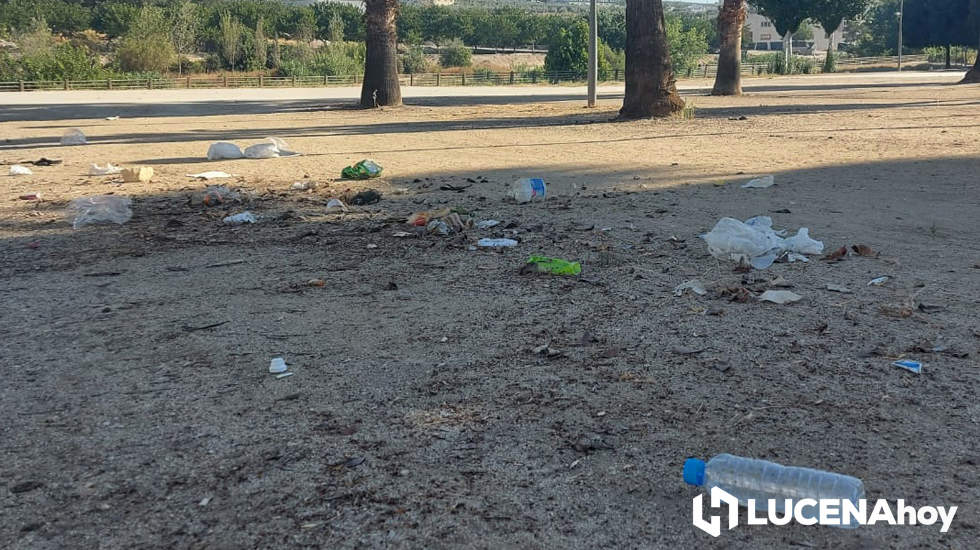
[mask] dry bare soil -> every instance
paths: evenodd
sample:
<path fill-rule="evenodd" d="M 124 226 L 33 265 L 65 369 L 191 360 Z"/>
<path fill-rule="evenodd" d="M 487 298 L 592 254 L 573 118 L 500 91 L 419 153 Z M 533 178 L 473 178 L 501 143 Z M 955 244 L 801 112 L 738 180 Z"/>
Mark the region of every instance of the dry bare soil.
<path fill-rule="evenodd" d="M 113 92 L 111 104 L 7 105 L 0 126 L 0 161 L 62 158 L 63 165 L 34 168 L 34 176 L 0 177 L 0 352 L 1 364 L 0 548 L 86 548 L 975 548 L 978 537 L 978 348 L 980 344 L 980 88 L 912 78 L 888 81 L 815 77 L 797 85 L 761 80 L 741 99 L 719 99 L 687 94 L 695 119 L 610 123 L 621 100 L 613 93 L 591 112 L 577 98 L 510 96 L 413 99 L 405 108 L 366 112 L 345 109 L 341 100 L 128 103 L 125 92 Z M 852 474 L 864 480 L 869 498 L 903 499 L 914 505 L 960 506 L 949 533 L 939 534 L 939 526 L 836 528 L 744 526 L 713 539 L 691 526 L 691 499 L 700 492 L 680 480 L 683 459 L 727 453 Z M 881 256 L 777 265 L 745 274 L 709 256 L 700 237 L 723 215 L 743 219 L 760 214 L 791 230 L 804 226 L 830 249 L 864 243 Z M 451 236 L 395 237 L 412 211 L 454 206 L 502 225 Z M 69 199 L 107 193 L 133 197 L 131 222 L 72 229 L 62 214 Z M 285 159 L 206 162 L 207 144 L 220 139 L 249 144 L 270 135 L 282 137 L 304 156 Z M 227 170 L 248 201 L 207 208 L 193 200 L 206 184 L 184 175 L 205 170 Z M 533 253 L 582 261 L 579 277 L 520 275 L 520 266 Z M 517 205 L 505 198 L 508 184 L 525 174 L 546 178 L 550 197 L 543 203 Z M 154 166 L 148 185 L 85 175 L 91 162 Z M 326 213 L 326 200 L 369 187 L 382 191 L 382 201 L 347 213 Z M 804 298 L 791 306 L 729 299 L 763 292 L 779 276 Z M 340 168 L 367 156 L 385 165 L 384 178 L 366 183 L 339 181 Z M 515 237 L 520 246 L 500 252 L 469 249 L 481 237 Z M 673 287 L 696 277 L 712 288 L 707 296 L 674 296 Z M 75 126 L 90 136 L 88 146 L 58 147 L 58 135 Z M 222 217 L 247 209 L 262 217 L 256 225 L 224 226 Z M 738 184 L 758 174 L 775 174 L 776 187 L 742 190 Z M 266 371 L 273 356 L 283 356 L 295 374 L 279 380 Z M 900 357 L 924 362 L 920 376 L 889 365 Z M 313 191 L 290 191 L 294 181 L 318 182 Z M 849 288 L 850 295 L 827 291 L 828 283 Z M 892 278 L 882 287 L 867 285 L 879 275 Z M 42 192 L 41 202 L 17 197 Z"/>

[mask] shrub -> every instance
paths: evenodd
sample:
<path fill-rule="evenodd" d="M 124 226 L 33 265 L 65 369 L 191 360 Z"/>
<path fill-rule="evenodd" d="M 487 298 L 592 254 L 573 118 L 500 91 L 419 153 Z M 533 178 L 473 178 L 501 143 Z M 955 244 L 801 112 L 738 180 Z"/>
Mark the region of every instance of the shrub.
<path fill-rule="evenodd" d="M 67 43 L 62 43 L 48 50 L 26 55 L 22 55 L 16 59 L 6 54 L 0 55 L 0 80 L 88 80 L 104 78 L 108 73 L 102 66 L 98 58 L 85 48 Z"/>
<path fill-rule="evenodd" d="M 116 52 L 116 60 L 121 70 L 129 72 L 166 72 L 176 60 L 176 53 L 171 43 L 162 34 L 145 38 L 133 36 L 128 36 L 123 39 Z"/>
<path fill-rule="evenodd" d="M 428 72 L 429 63 L 424 54 L 422 46 L 418 45 L 412 45 L 401 57 L 402 72 L 407 74 Z"/>
<path fill-rule="evenodd" d="M 283 48 L 283 57 L 277 72 L 278 76 L 309 76 L 313 75 L 342 76 L 359 74 L 363 71 L 365 54 L 365 48 L 363 43 L 347 42 L 340 42 L 325 46 L 317 50 L 313 50 L 307 46 Z"/>
<path fill-rule="evenodd" d="M 472 63 L 472 51 L 460 39 L 456 38 L 443 46 L 440 55 L 440 65 L 443 67 L 469 67 Z"/>
<path fill-rule="evenodd" d="M 673 17 L 666 20 L 667 39 L 669 44 L 672 68 L 675 74 L 685 74 L 690 70 L 698 66 L 700 60 L 708 51 L 707 35 L 701 29 L 694 27 L 685 30 L 682 19 Z"/>

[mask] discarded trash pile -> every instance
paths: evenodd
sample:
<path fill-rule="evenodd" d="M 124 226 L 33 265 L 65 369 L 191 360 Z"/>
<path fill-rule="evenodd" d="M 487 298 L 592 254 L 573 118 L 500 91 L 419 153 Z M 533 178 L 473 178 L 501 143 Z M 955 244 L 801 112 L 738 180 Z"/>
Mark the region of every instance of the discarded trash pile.
<path fill-rule="evenodd" d="M 67 217 L 75 229 L 91 224 L 108 223 L 124 224 L 132 217 L 131 198 L 109 195 L 99 195 L 79 198 L 71 201 L 68 206 L 66 212 Z"/>
<path fill-rule="evenodd" d="M 229 142 L 215 142 L 209 148 L 207 154 L 207 160 L 232 160 L 244 158 L 255 159 L 263 159 L 298 156 L 300 154 L 290 150 L 284 140 L 274 137 L 269 137 L 263 142 L 249 146 L 243 150 L 236 144 Z"/>
<path fill-rule="evenodd" d="M 359 180 L 370 179 L 379 177 L 383 171 L 383 167 L 375 161 L 366 159 L 360 161 L 353 165 L 345 167 L 341 172 L 341 178 Z"/>
<path fill-rule="evenodd" d="M 733 260 L 741 264 L 747 264 L 757 269 L 766 269 L 776 261 L 783 258 L 790 262 L 797 261 L 809 261 L 803 254 L 822 254 L 824 246 L 822 242 L 809 238 L 808 228 L 800 228 L 796 236 L 785 238 L 786 230 L 776 231 L 772 229 L 772 219 L 767 216 L 757 216 L 742 222 L 732 218 L 721 218 L 709 233 L 702 235 L 708 246 L 709 253 L 716 258 Z"/>

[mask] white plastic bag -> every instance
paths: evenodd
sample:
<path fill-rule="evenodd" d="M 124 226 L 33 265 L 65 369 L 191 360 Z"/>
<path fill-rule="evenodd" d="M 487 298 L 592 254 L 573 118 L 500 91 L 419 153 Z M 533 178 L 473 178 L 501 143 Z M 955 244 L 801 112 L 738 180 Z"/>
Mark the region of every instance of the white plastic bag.
<path fill-rule="evenodd" d="M 801 254 L 820 254 L 823 250 L 823 243 L 809 238 L 808 228 L 801 228 L 795 236 L 784 239 L 785 231 L 776 232 L 772 228 L 772 219 L 767 216 L 758 216 L 742 222 L 732 218 L 722 218 L 709 233 L 702 235 L 708 246 L 709 253 L 716 258 L 747 262 L 757 269 L 764 269 L 770 266 L 774 261 L 787 252 Z"/>
<path fill-rule="evenodd" d="M 248 211 L 246 211 L 241 213 L 225 217 L 222 221 L 226 224 L 243 224 L 247 223 L 252 224 L 256 223 L 257 219 L 255 215 Z"/>
<path fill-rule="evenodd" d="M 76 230 L 84 225 L 102 223 L 111 223 L 122 224 L 128 221 L 132 216 L 131 199 L 127 197 L 107 195 L 84 197 L 72 200 L 68 205 L 66 214 Z"/>
<path fill-rule="evenodd" d="M 117 174 L 122 172 L 122 168 L 117 166 L 112 165 L 111 163 L 107 163 L 104 167 L 100 166 L 97 164 L 91 164 L 89 170 L 88 174 L 92 176 L 96 176 Z"/>
<path fill-rule="evenodd" d="M 239 159 L 243 158 L 244 155 L 239 146 L 229 142 L 215 142 L 209 147 L 207 155 L 207 160 Z"/>
<path fill-rule="evenodd" d="M 34 173 L 30 169 L 24 166 L 20 165 L 12 165 L 9 169 L 9 175 L 13 176 L 24 175 L 31 175 Z"/>
<path fill-rule="evenodd" d="M 82 145 L 87 144 L 87 139 L 83 132 L 79 128 L 74 128 L 66 131 L 63 135 L 60 140 L 61 145 Z"/>
<path fill-rule="evenodd" d="M 774 176 L 770 175 L 766 175 L 758 178 L 753 179 L 744 184 L 739 187 L 743 188 L 767 188 L 775 185 Z"/>
<path fill-rule="evenodd" d="M 244 151 L 244 157 L 252 159 L 262 159 L 283 157 L 294 156 L 299 154 L 289 150 L 285 141 L 279 138 L 271 137 L 264 142 L 247 147 Z"/>

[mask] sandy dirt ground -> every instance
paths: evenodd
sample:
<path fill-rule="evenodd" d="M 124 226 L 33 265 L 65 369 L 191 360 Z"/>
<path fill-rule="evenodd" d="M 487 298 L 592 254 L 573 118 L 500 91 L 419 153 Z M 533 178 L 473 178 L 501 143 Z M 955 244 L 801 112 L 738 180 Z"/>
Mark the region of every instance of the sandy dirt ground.
<path fill-rule="evenodd" d="M 731 100 L 698 95 L 699 82 L 684 84 L 694 119 L 610 123 L 622 99 L 606 88 L 599 109 L 587 110 L 568 87 L 545 96 L 519 89 L 451 98 L 408 94 L 407 107 L 368 112 L 348 109 L 341 93 L 290 98 L 219 90 L 201 97 L 117 92 L 94 99 L 69 94 L 0 96 L 0 160 L 8 164 L 47 157 L 64 161 L 26 176 L 0 176 L 1 417 L 0 547 L 7 548 L 975 548 L 978 537 L 980 229 L 980 86 L 953 86 L 956 74 L 753 80 L 749 95 Z M 935 525 L 852 529 L 744 526 L 713 538 L 691 526 L 691 499 L 700 492 L 680 480 L 684 458 L 729 453 L 846 473 L 863 479 L 869 497 L 960 507 L 948 534 Z M 769 214 L 779 228 L 805 227 L 829 249 L 865 243 L 881 255 L 794 263 L 743 273 L 709 255 L 701 238 L 724 215 L 744 219 Z M 129 223 L 72 228 L 63 215 L 68 200 L 101 193 L 132 197 L 134 214 Z M 421 234 L 403 222 L 413 211 L 454 206 L 502 225 L 443 237 Z M 284 138 L 302 157 L 208 162 L 203 158 L 211 141 L 254 143 L 270 135 Z M 195 200 L 206 184 L 184 175 L 205 170 L 227 170 L 242 200 L 208 208 Z M 578 277 L 522 275 L 519 269 L 531 253 L 579 260 L 584 268 Z M 153 166 L 157 176 L 145 184 L 85 175 L 91 162 Z M 508 185 L 520 176 L 540 176 L 549 183 L 547 201 L 520 206 L 507 198 Z M 327 213 L 326 201 L 368 188 L 380 190 L 382 201 L 344 213 Z M 385 166 L 384 178 L 368 182 L 340 181 L 341 167 L 369 157 Z M 803 300 L 783 306 L 754 300 L 778 278 Z M 471 250 L 479 237 L 513 237 L 520 245 L 503 251 Z M 674 287 L 696 277 L 710 287 L 707 295 L 674 296 Z M 73 126 L 89 135 L 86 146 L 58 146 L 58 136 Z M 255 225 L 225 226 L 221 218 L 247 209 L 261 217 Z M 270 358 L 282 355 L 295 375 L 279 380 L 267 372 Z M 774 174 L 776 187 L 744 190 L 739 184 L 759 174 Z M 901 357 L 925 363 L 919 376 L 889 365 Z M 300 180 L 319 184 L 309 192 L 289 189 Z M 18 198 L 38 191 L 41 201 Z"/>

